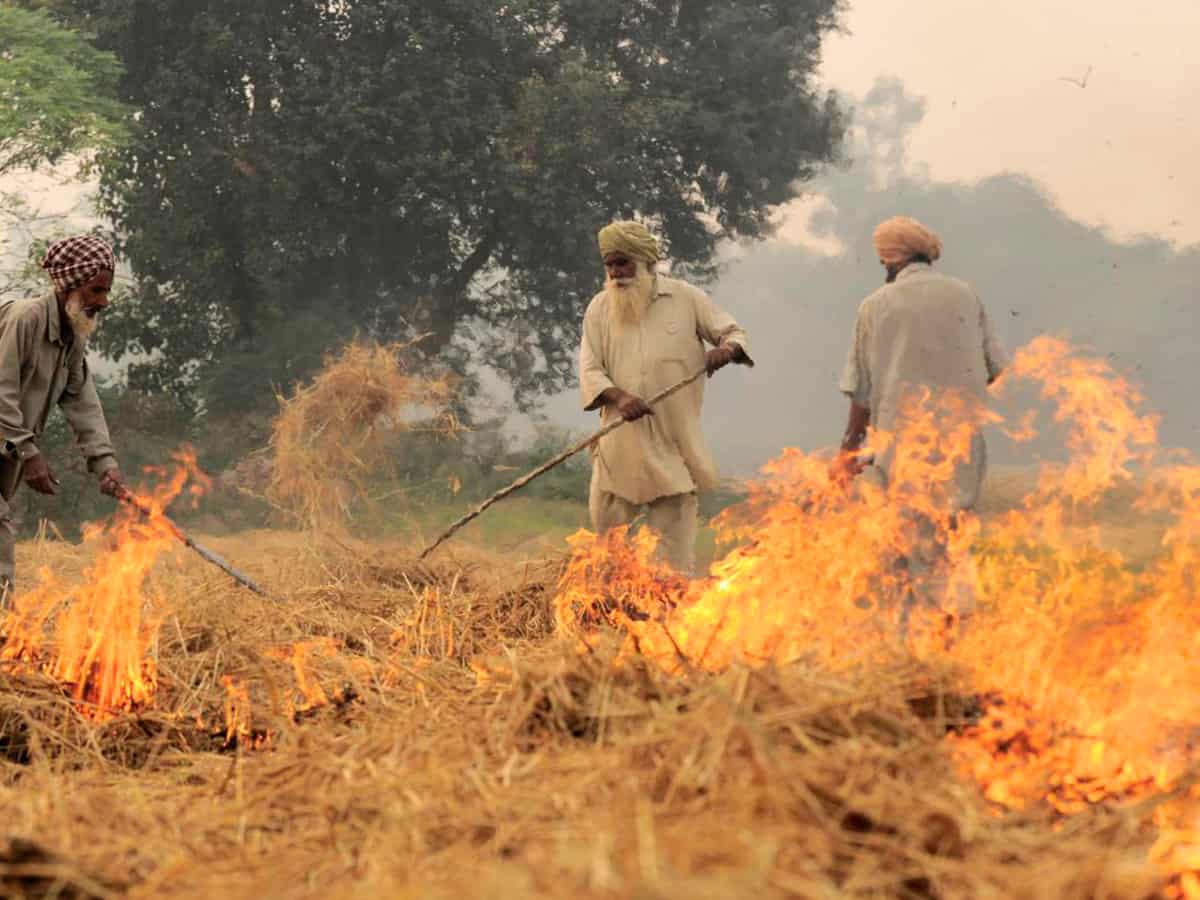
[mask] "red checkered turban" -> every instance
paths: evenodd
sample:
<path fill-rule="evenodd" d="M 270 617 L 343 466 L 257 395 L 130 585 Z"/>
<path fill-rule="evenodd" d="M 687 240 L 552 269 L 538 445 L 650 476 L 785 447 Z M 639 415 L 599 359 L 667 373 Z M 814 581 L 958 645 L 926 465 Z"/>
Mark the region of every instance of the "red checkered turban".
<path fill-rule="evenodd" d="M 58 241 L 49 247 L 41 265 L 48 273 L 55 287 L 59 292 L 66 293 L 86 283 L 103 270 L 115 271 L 115 255 L 110 245 L 102 239 L 91 235 L 78 235 Z"/>

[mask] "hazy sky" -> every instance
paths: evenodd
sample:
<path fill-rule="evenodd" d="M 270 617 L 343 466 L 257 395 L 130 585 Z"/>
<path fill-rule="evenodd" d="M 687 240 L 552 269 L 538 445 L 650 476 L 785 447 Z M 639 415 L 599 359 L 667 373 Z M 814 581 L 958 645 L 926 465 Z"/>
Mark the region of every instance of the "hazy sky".
<path fill-rule="evenodd" d="M 1162 412 L 1164 437 L 1170 443 L 1198 447 L 1200 420 L 1190 412 L 1196 358 L 1179 339 L 1200 324 L 1196 301 L 1200 262 L 1200 56 L 1187 46 L 1200 32 L 1200 4 L 1194 0 L 1161 0 L 1147 5 L 1084 0 L 924 0 L 919 6 L 887 0 L 851 0 L 844 32 L 826 43 L 823 84 L 854 99 L 856 127 L 848 148 L 854 167 L 820 178 L 811 187 L 819 196 L 791 205 L 777 241 L 744 250 L 711 292 L 746 324 L 762 358 L 753 375 L 737 372 L 712 384 L 705 412 L 705 427 L 724 471 L 746 472 L 787 445 L 826 446 L 838 440 L 846 404 L 835 387 L 857 303 L 881 279 L 870 246 L 870 227 L 886 214 L 907 213 L 927 219 L 947 241 L 945 268 L 976 283 L 1012 350 L 1044 332 L 1060 333 L 1086 345 L 1147 386 L 1150 406 Z M 592 425 L 571 394 L 548 403 L 550 419 L 581 429 Z M 815 209 L 821 238 L 813 241 L 804 224 Z M 1146 234 L 1169 243 L 1134 242 Z"/>
<path fill-rule="evenodd" d="M 1085 222 L 1110 226 L 1120 237 L 1146 231 L 1186 243 L 1200 243 L 1200 55 L 1194 46 L 1200 34 L 1200 3 L 1195 0 L 1155 0 L 1145 3 L 1111 0 L 923 0 L 919 5 L 885 0 L 850 0 L 846 33 L 826 42 L 824 74 L 829 86 L 862 97 L 880 76 L 898 76 L 909 93 L 927 100 L 926 118 L 911 140 L 910 155 L 938 180 L 971 180 L 1007 171 L 1025 172 L 1047 186 L 1068 214 Z M 1082 80 L 1090 67 L 1085 89 L 1060 78 Z"/>

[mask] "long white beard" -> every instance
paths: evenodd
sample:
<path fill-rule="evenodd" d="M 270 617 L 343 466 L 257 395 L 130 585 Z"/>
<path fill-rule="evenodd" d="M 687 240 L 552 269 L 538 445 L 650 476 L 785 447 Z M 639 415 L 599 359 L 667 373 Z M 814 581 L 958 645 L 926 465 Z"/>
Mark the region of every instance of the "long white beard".
<path fill-rule="evenodd" d="M 627 279 L 607 279 L 606 288 L 609 298 L 609 306 L 613 324 L 620 325 L 635 325 L 640 323 L 645 315 L 657 291 L 657 275 L 647 267 L 639 264 L 635 277 Z"/>
<path fill-rule="evenodd" d="M 88 316 L 85 312 L 81 296 L 77 292 L 69 297 L 66 306 L 66 315 L 76 339 L 83 343 L 87 343 L 94 332 L 98 323 L 97 318 Z"/>

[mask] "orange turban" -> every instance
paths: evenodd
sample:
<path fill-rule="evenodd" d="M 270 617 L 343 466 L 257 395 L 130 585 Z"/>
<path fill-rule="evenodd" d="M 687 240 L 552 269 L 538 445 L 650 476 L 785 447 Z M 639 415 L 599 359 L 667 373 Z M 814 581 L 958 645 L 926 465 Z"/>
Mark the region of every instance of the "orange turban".
<path fill-rule="evenodd" d="M 931 261 L 936 261 L 941 256 L 942 242 L 938 236 L 919 222 L 911 218 L 901 216 L 892 218 L 879 225 L 874 234 L 874 241 L 880 260 L 886 264 L 905 264 L 918 255 L 926 257 Z"/>

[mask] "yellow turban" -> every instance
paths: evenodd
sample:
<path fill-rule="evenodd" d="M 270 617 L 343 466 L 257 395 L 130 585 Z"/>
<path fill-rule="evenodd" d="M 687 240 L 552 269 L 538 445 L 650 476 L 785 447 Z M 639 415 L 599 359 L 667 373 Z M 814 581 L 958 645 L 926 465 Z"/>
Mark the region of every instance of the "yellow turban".
<path fill-rule="evenodd" d="M 925 256 L 931 261 L 939 260 L 942 250 L 942 242 L 938 236 L 919 222 L 911 218 L 901 216 L 892 218 L 879 225 L 874 234 L 875 246 L 881 260 L 886 264 L 897 264 L 906 263 L 916 256 Z"/>
<path fill-rule="evenodd" d="M 601 256 L 605 257 L 613 253 L 622 253 L 635 260 L 650 263 L 656 262 L 660 259 L 658 242 L 648 229 L 640 223 L 632 221 L 625 221 L 610 224 L 599 232 L 599 243 Z"/>

